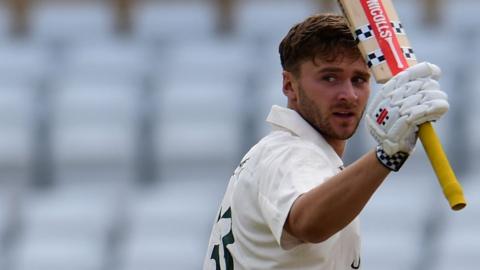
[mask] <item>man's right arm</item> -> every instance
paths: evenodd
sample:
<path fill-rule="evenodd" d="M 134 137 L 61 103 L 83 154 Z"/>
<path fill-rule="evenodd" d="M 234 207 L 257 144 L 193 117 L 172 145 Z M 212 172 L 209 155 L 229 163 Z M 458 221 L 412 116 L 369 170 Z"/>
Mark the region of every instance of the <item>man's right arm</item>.
<path fill-rule="evenodd" d="M 322 184 L 300 196 L 293 204 L 289 214 L 285 223 L 285 229 L 288 233 L 305 242 L 317 243 L 325 240 L 349 224 L 361 211 L 376 190 L 384 180 L 390 171 L 378 161 L 375 151 L 372 150 L 348 167 Z"/>

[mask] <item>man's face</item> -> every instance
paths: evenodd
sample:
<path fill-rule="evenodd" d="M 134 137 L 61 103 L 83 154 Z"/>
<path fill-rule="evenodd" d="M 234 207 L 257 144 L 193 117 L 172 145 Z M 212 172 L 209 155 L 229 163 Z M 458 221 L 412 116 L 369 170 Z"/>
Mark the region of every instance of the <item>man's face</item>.
<path fill-rule="evenodd" d="M 370 77 L 367 66 L 361 58 L 354 60 L 344 57 L 333 62 L 325 62 L 318 60 L 314 61 L 306 61 L 301 64 L 299 70 L 299 75 L 295 77 L 292 73 L 284 72 L 284 91 L 289 99 L 289 107 L 295 110 L 318 131 L 324 136 L 327 141 L 338 140 L 345 140 L 349 138 L 353 135 L 357 128 L 364 111 L 370 92 L 369 79 Z M 287 90 L 289 78 L 291 78 L 290 85 L 292 91 Z"/>

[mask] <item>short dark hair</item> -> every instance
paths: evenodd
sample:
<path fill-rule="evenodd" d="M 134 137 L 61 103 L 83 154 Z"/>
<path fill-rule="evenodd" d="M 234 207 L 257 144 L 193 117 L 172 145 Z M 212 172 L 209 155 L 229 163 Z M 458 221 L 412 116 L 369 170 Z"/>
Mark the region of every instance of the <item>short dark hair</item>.
<path fill-rule="evenodd" d="M 293 26 L 281 42 L 279 46 L 279 51 L 281 63 L 283 70 L 291 72 L 298 76 L 299 72 L 299 67 L 302 62 L 310 59 L 313 61 L 318 58 L 324 61 L 331 62 L 345 56 L 354 59 L 358 59 L 361 55 L 357 46 L 357 42 L 350 31 L 346 20 L 343 16 L 335 14 L 318 14 L 309 17 L 303 21 Z"/>

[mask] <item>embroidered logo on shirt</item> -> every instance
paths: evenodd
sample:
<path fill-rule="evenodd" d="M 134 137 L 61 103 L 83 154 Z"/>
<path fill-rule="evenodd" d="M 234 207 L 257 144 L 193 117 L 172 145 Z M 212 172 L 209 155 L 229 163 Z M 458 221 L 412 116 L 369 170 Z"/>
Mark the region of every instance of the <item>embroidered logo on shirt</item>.
<path fill-rule="evenodd" d="M 353 261 L 351 265 L 351 268 L 354 269 L 359 269 L 361 264 L 361 258 L 359 257 Z"/>
<path fill-rule="evenodd" d="M 250 158 L 251 157 L 248 157 L 241 161 L 241 162 L 235 170 L 233 174 L 233 176 L 237 176 L 238 178 L 238 176 L 245 168 L 245 166 L 247 162 Z"/>

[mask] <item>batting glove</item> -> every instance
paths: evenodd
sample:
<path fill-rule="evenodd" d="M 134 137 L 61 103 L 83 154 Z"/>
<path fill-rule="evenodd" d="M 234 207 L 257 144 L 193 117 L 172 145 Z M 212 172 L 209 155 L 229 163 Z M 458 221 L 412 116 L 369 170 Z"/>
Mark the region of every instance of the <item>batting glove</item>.
<path fill-rule="evenodd" d="M 394 171 L 398 171 L 414 148 L 417 140 L 417 136 L 418 126 L 429 121 L 435 121 L 442 117 L 449 109 L 449 104 L 447 100 L 447 95 L 441 90 L 438 82 L 441 72 L 439 66 L 424 62 L 413 66 L 396 75 L 386 83 L 373 99 L 368 108 L 366 118 L 367 127 L 370 133 L 380 145 L 377 148 L 377 157 L 385 166 Z"/>

